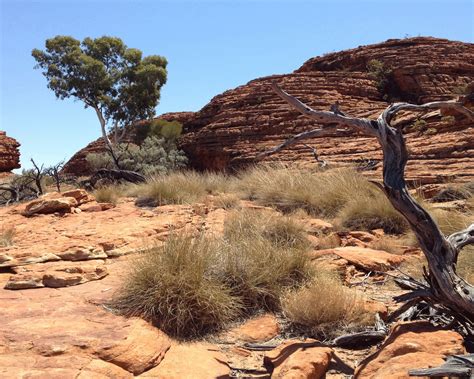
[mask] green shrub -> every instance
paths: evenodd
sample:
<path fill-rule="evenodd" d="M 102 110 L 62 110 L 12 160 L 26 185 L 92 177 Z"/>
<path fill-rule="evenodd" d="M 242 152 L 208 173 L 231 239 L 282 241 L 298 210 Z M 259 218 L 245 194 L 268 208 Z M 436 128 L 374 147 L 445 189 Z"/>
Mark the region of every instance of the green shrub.
<path fill-rule="evenodd" d="M 169 121 L 162 119 L 155 119 L 148 122 L 141 123 L 136 126 L 135 135 L 135 142 L 139 145 L 148 137 L 153 137 L 164 138 L 168 141 L 176 141 L 179 136 L 181 135 L 183 127 L 182 124 L 177 121 Z"/>
<path fill-rule="evenodd" d="M 187 159 L 182 151 L 178 150 L 174 142 L 161 137 L 151 136 L 145 139 L 141 145 L 129 144 L 120 144 L 114 148 L 122 169 L 135 171 L 148 176 L 160 174 L 165 174 L 186 167 Z M 86 159 L 90 167 L 95 170 L 106 168 L 116 168 L 110 153 L 91 153 L 87 155 Z"/>
<path fill-rule="evenodd" d="M 388 88 L 390 83 L 390 79 L 392 74 L 392 70 L 386 67 L 384 63 L 376 59 L 371 59 L 367 64 L 367 69 L 369 77 L 376 81 L 377 88 L 380 93 L 384 94 L 384 96 L 388 96 Z"/>

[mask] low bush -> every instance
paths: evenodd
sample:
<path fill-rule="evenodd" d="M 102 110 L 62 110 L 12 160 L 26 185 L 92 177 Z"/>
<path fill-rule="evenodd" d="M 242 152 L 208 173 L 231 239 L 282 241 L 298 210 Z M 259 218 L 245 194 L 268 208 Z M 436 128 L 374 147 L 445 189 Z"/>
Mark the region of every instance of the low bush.
<path fill-rule="evenodd" d="M 135 171 L 147 176 L 156 175 L 161 175 L 181 169 L 185 167 L 187 163 L 187 159 L 183 152 L 178 149 L 174 141 L 168 140 L 162 137 L 149 136 L 139 145 L 131 143 L 127 144 L 120 144 L 115 147 L 115 153 L 120 163 L 121 168 L 127 170 Z M 104 153 L 91 153 L 87 155 L 86 159 L 90 167 L 94 170 L 106 168 L 110 169 L 115 168 L 115 164 L 110 154 L 106 152 Z"/>

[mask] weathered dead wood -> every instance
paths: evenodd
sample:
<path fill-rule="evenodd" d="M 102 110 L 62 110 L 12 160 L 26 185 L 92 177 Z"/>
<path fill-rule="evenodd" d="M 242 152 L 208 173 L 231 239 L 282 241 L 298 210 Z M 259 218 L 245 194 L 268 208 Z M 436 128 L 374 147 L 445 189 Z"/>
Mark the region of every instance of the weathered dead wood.
<path fill-rule="evenodd" d="M 89 182 L 92 187 L 95 187 L 98 181 L 102 179 L 107 179 L 115 182 L 123 180 L 133 183 L 141 183 L 146 181 L 145 177 L 137 172 L 126 170 L 104 169 L 99 169 L 89 180 Z"/>
<path fill-rule="evenodd" d="M 422 111 L 434 109 L 449 109 L 454 110 L 468 118 L 474 121 L 474 113 L 458 102 L 452 101 L 440 101 L 420 105 L 404 103 L 395 103 L 387 107 L 376 120 L 353 117 L 338 112 L 318 111 L 313 109 L 282 90 L 276 83 L 272 83 L 272 87 L 276 94 L 286 102 L 306 116 L 317 121 L 322 124 L 330 124 L 330 128 L 322 127 L 301 133 L 289 139 L 282 144 L 256 157 L 263 157 L 275 153 L 292 144 L 307 138 L 323 135 L 329 128 L 333 131 L 338 127 L 356 130 L 366 135 L 376 137 L 381 145 L 383 153 L 383 189 L 391 204 L 405 217 L 416 236 L 428 263 L 428 270 L 425 275 L 427 282 L 427 289 L 418 289 L 398 300 L 403 301 L 408 301 L 412 299 L 421 299 L 433 304 L 439 304 L 464 323 L 474 325 L 474 287 L 468 283 L 456 273 L 456 265 L 459 252 L 463 246 L 474 242 L 472 226 L 464 231 L 445 237 L 429 214 L 408 192 L 404 177 L 405 168 L 408 158 L 408 154 L 401 128 L 393 127 L 389 124 L 399 111 Z"/>
<path fill-rule="evenodd" d="M 465 356 L 455 355 L 447 357 L 446 362 L 442 365 L 438 367 L 432 368 L 414 370 L 410 370 L 409 373 L 410 376 L 437 377 L 462 377 L 471 378 L 474 374 L 474 354 L 463 355 Z"/>

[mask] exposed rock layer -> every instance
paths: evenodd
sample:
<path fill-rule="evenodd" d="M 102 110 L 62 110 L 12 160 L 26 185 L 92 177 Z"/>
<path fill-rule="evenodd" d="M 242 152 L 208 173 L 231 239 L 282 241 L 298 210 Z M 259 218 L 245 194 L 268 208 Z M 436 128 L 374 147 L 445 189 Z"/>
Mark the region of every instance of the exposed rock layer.
<path fill-rule="evenodd" d="M 375 118 L 388 104 L 387 99 L 415 102 L 424 102 L 454 98 L 459 91 L 474 79 L 474 44 L 431 38 L 420 37 L 400 40 L 390 40 L 383 43 L 330 54 L 310 59 L 293 73 L 260 78 L 216 96 L 197 113 L 185 112 L 160 116 L 168 120 L 178 120 L 184 124 L 184 133 L 181 139 L 181 147 L 187 154 L 193 167 L 200 170 L 233 170 L 253 163 L 256 154 L 284 141 L 288 136 L 316 127 L 316 123 L 300 115 L 275 95 L 270 88 L 271 81 L 276 81 L 288 92 L 316 109 L 327 109 L 337 101 L 344 112 L 354 116 Z M 454 178 L 465 181 L 474 176 L 474 133 L 471 124 L 461 118 L 443 117 L 436 111 L 422 117 L 425 122 L 406 132 L 411 156 L 407 171 L 407 177 L 422 183 L 439 182 Z M 369 160 L 381 161 L 381 152 L 375 140 L 350 133 L 344 135 L 336 134 L 305 141 L 309 145 L 317 148 L 321 158 L 331 162 L 346 163 L 363 162 Z M 268 158 L 310 165 L 315 165 L 311 150 L 302 143 Z M 379 83 L 367 69 L 368 62 L 374 59 L 381 61 L 390 71 L 388 93 L 381 93 Z M 66 171 L 84 175 L 84 158 L 88 151 L 97 151 L 97 140 L 75 155 L 68 164 Z M 417 120 L 418 115 L 405 115 L 400 122 L 409 125 Z M 379 171 L 373 171 L 374 175 L 380 176 Z"/>
<path fill-rule="evenodd" d="M 14 169 L 20 168 L 20 164 L 19 160 L 20 158 L 19 148 L 20 144 L 14 139 L 10 137 L 8 137 L 4 131 L 0 131 L 0 172 L 9 172 Z"/>

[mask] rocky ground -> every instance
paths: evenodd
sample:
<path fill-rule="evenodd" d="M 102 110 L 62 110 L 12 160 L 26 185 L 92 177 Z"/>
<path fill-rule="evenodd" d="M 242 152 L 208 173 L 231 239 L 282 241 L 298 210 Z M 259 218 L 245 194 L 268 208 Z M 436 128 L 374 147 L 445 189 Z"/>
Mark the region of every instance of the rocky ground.
<path fill-rule="evenodd" d="M 441 364 L 445 355 L 464 353 L 462 336 L 453 331 L 437 329 L 424 322 L 401 323 L 393 326 L 387 339 L 378 347 L 355 349 L 331 348 L 325 343 L 288 334 L 278 315 L 262 314 L 219 335 L 192 342 L 178 342 L 140 318 L 124 318 L 113 313 L 107 304 L 120 286 L 133 261 L 147 245 L 165 240 L 171 231 L 197 230 L 221 234 L 228 210 L 214 205 L 211 196 L 203 203 L 191 205 L 171 205 L 145 209 L 136 207 L 132 199 L 122 198 L 117 205 L 99 203 L 80 189 L 61 194 L 49 194 L 36 202 L 0 208 L 1 227 L 15 226 L 14 245 L 0 248 L 0 377 L 5 378 L 177 378 L 321 378 L 344 378 L 354 375 L 359 378 L 406 378 L 408 369 L 430 367 Z M 331 233 L 332 225 L 325 220 L 305 219 L 305 227 L 313 246 L 312 259 L 341 272 L 348 285 L 356 286 L 365 292 L 368 308 L 384 317 L 395 305 L 391 296 L 402 293 L 380 274 L 367 276 L 368 272 L 381 271 L 392 272 L 402 261 L 421 259 L 417 249 L 405 249 L 401 255 L 369 248 L 369 243 L 382 235 L 381 231 L 338 233 L 340 247 L 320 250 L 318 238 L 322 233 Z M 239 207 L 264 209 L 249 201 L 240 201 Z"/>

